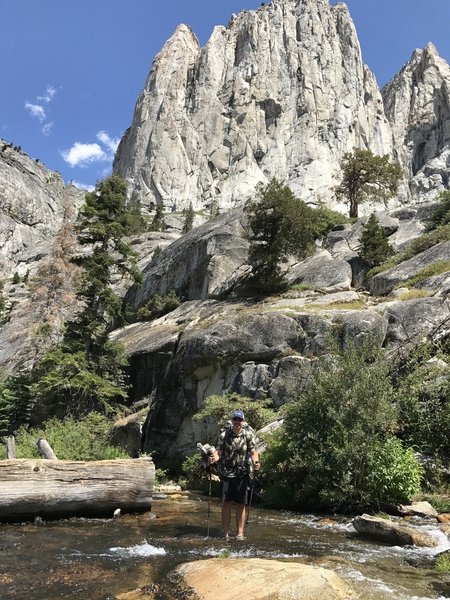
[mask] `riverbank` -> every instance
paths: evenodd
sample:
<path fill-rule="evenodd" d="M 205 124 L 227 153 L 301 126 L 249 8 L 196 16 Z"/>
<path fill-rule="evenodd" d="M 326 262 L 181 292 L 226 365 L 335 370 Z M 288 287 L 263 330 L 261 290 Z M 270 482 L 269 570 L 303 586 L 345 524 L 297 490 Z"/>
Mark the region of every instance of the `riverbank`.
<path fill-rule="evenodd" d="M 115 599 L 135 590 L 147 590 L 146 600 L 158 589 L 159 599 L 175 600 L 166 576 L 182 563 L 217 557 L 256 558 L 297 562 L 329 569 L 341 576 L 356 592 L 358 600 L 435 600 L 450 595 L 448 576 L 432 569 L 430 559 L 437 553 L 450 547 L 448 540 L 436 524 L 420 524 L 439 540 L 438 548 L 391 547 L 358 538 L 349 518 L 340 516 L 323 517 L 254 507 L 247 530 L 247 541 L 226 544 L 221 536 L 219 501 L 213 497 L 210 521 L 210 537 L 206 538 L 208 497 L 199 493 L 188 492 L 169 496 L 164 500 L 154 500 L 152 512 L 139 515 L 127 515 L 115 520 L 90 520 L 82 519 L 0 526 L 0 544 L 2 560 L 0 564 L 0 597 L 4 600 L 58 600 L 75 594 L 82 599 L 96 600 Z"/>

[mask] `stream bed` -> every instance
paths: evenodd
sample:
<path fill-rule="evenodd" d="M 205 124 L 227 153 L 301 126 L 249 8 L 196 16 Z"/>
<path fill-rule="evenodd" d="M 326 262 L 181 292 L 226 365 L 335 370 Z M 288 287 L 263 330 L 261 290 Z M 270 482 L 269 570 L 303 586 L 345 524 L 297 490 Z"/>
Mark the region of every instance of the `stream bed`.
<path fill-rule="evenodd" d="M 207 527 L 208 498 L 193 492 L 176 499 L 155 500 L 151 512 L 141 515 L 125 515 L 115 520 L 79 519 L 0 525 L 0 600 L 52 600 L 75 597 L 81 600 L 112 600 L 121 594 L 139 588 L 158 590 L 154 597 L 160 600 L 177 600 L 172 594 L 166 575 L 180 563 L 227 555 L 239 557 L 255 557 L 305 562 L 334 570 L 355 589 L 358 600 L 443 600 L 450 597 L 450 575 L 437 573 L 432 567 L 431 559 L 434 554 L 450 548 L 449 540 L 434 522 L 411 521 L 438 537 L 439 546 L 431 550 L 407 547 L 392 547 L 365 540 L 356 535 L 349 518 L 339 517 L 325 518 L 311 515 L 252 507 L 246 541 L 225 541 L 221 536 L 219 501 L 213 498 L 209 527 L 210 536 L 206 537 Z"/>

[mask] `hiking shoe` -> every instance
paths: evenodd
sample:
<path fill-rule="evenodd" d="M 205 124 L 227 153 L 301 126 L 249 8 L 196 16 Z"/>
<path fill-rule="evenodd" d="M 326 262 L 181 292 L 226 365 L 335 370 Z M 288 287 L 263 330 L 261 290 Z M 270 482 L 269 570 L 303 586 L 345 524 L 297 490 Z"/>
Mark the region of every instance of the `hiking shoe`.
<path fill-rule="evenodd" d="M 235 539 L 237 540 L 235 541 L 245 541 L 245 539 L 246 539 L 244 534 L 238 534 L 240 535 L 236 535 Z"/>
<path fill-rule="evenodd" d="M 229 541 L 230 539 L 229 533 L 225 533 L 227 534 L 223 534 L 225 535 L 223 536 L 225 541 Z"/>

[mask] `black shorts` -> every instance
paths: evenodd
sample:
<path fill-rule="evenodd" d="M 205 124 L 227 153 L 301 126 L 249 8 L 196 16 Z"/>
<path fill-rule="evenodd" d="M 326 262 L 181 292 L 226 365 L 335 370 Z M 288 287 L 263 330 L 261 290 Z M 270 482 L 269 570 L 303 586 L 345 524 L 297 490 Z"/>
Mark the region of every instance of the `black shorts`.
<path fill-rule="evenodd" d="M 247 504 L 247 499 L 249 478 L 246 476 L 244 477 L 228 478 L 224 478 L 222 484 L 222 503 L 231 501 L 240 504 Z"/>

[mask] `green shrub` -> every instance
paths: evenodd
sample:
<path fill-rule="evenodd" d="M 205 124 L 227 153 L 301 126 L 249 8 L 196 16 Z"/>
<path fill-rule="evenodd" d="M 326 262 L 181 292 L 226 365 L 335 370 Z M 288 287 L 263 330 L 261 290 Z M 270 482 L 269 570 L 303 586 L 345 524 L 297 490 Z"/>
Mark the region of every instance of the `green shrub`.
<path fill-rule="evenodd" d="M 379 340 L 367 338 L 358 348 L 350 338 L 345 341 L 346 349 L 338 354 L 316 371 L 314 379 L 299 399 L 286 405 L 285 433 L 269 440 L 269 457 L 272 462 L 278 461 L 280 466 L 275 469 L 272 485 L 289 489 L 294 501 L 302 507 L 347 510 L 376 504 L 380 498 L 370 481 L 378 453 L 396 429 L 396 410 L 392 400 L 395 395 L 389 371 L 389 361 L 385 360 L 379 346 Z"/>
<path fill-rule="evenodd" d="M 337 211 L 335 211 L 326 206 L 323 201 L 319 201 L 315 210 L 315 220 L 316 224 L 314 233 L 317 238 L 324 236 L 336 226 L 347 223 L 350 221 L 348 217 Z"/>
<path fill-rule="evenodd" d="M 85 461 L 121 458 L 129 458 L 128 454 L 122 450 L 112 446 L 109 441 L 110 430 L 112 424 L 103 416 L 97 413 L 90 413 L 84 419 L 76 420 L 70 416 L 63 421 L 51 418 L 42 428 L 33 428 L 28 430 L 21 428 L 17 434 L 16 442 L 17 458 L 40 458 L 36 445 L 38 438 L 46 438 L 59 460 L 81 460 Z"/>
<path fill-rule="evenodd" d="M 430 229 L 435 229 L 440 226 L 450 224 L 450 190 L 446 190 L 441 192 L 438 196 L 439 205 L 435 209 L 432 214 L 429 220 L 428 227 Z"/>
<path fill-rule="evenodd" d="M 377 502 L 387 502 L 398 503 L 410 501 L 412 497 L 420 491 L 420 485 L 423 474 L 423 468 L 418 462 L 414 452 L 411 448 L 404 448 L 399 439 L 391 437 L 379 445 L 371 457 L 371 468 L 368 477 L 368 491 L 372 499 Z"/>
<path fill-rule="evenodd" d="M 195 477 L 201 463 L 201 458 L 199 452 L 190 456 L 185 457 L 182 463 L 181 468 L 182 473 L 188 481 L 194 481 Z"/>
<path fill-rule="evenodd" d="M 12 284 L 14 284 L 15 285 L 20 283 L 21 281 L 21 279 L 18 273 L 19 272 L 15 272 L 12 279 Z"/>
<path fill-rule="evenodd" d="M 440 354 L 440 349 L 428 344 L 423 344 L 415 349 L 407 358 L 401 369 L 401 376 L 398 381 L 397 400 L 399 411 L 399 434 L 406 444 L 417 448 L 426 455 L 440 458 L 447 461 L 450 456 L 450 437 L 448 433 L 448 424 L 450 420 L 450 368 L 448 364 L 448 354 Z M 447 362 L 447 366 L 430 361 L 436 354 Z"/>
<path fill-rule="evenodd" d="M 435 565 L 435 569 L 440 573 L 450 573 L 450 557 L 448 553 L 447 552 L 442 554 L 441 554 L 437 557 Z"/>
<path fill-rule="evenodd" d="M 176 293 L 172 288 L 165 297 L 155 293 L 142 307 L 140 307 L 136 313 L 137 320 L 142 321 L 150 321 L 158 318 L 173 311 L 181 304 L 182 300 Z"/>
<path fill-rule="evenodd" d="M 203 409 L 192 418 L 198 420 L 210 417 L 214 419 L 219 425 L 224 423 L 231 418 L 233 410 L 238 409 L 243 410 L 245 416 L 245 420 L 256 430 L 273 421 L 277 418 L 277 413 L 272 407 L 272 400 L 256 400 L 236 394 L 229 393 L 222 396 L 216 395 L 212 395 L 205 399 Z"/>

